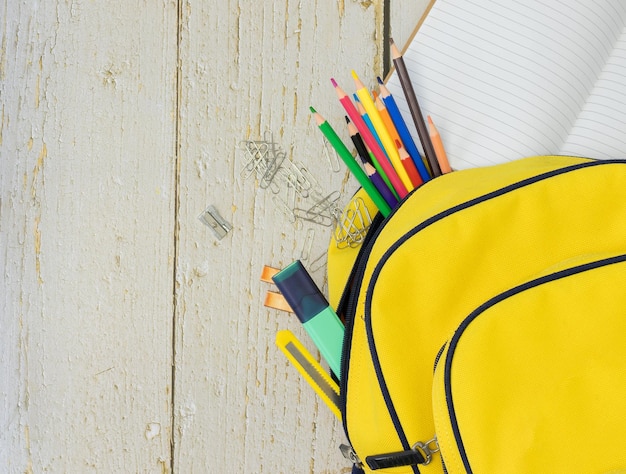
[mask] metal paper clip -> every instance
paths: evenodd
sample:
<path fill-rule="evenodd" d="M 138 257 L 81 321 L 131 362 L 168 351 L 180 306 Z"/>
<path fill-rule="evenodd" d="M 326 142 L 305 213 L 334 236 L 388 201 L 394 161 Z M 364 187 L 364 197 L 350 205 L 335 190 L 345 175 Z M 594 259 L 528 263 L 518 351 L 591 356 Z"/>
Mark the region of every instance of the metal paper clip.
<path fill-rule="evenodd" d="M 296 229 L 302 229 L 302 222 L 298 218 L 298 217 L 294 211 L 294 207 L 289 205 L 277 194 L 272 196 L 272 200 L 276 206 L 289 220 L 293 224 Z"/>
<path fill-rule="evenodd" d="M 313 204 L 313 206 L 305 211 L 305 219 L 312 221 L 325 226 L 330 227 L 335 223 L 335 219 L 334 214 L 337 209 L 337 203 L 341 196 L 340 191 L 334 191 Z"/>
<path fill-rule="evenodd" d="M 221 240 L 232 229 L 232 225 L 231 225 L 221 217 L 217 211 L 214 206 L 210 205 L 205 210 L 198 218 L 206 225 L 213 230 L 217 238 Z"/>
<path fill-rule="evenodd" d="M 258 172 L 258 168 L 264 168 L 267 153 L 270 151 L 267 143 L 259 141 L 245 141 L 245 151 L 247 152 L 248 158 L 240 172 L 241 176 L 246 179 Z"/>
<path fill-rule="evenodd" d="M 353 200 L 341 215 L 338 220 L 335 231 L 333 235 L 339 248 L 355 247 L 361 244 L 372 222 L 371 216 L 361 197 Z"/>
<path fill-rule="evenodd" d="M 324 144 L 324 153 L 326 157 L 329 164 L 330 168 L 333 172 L 337 172 L 341 171 L 341 167 L 338 155 L 336 150 L 330 144 L 327 139 L 324 138 L 323 142 Z"/>
<path fill-rule="evenodd" d="M 308 170 L 305 166 L 299 165 L 297 167 L 304 180 L 309 184 L 308 189 L 310 189 L 312 193 L 314 198 L 316 197 L 322 198 L 323 194 L 322 188 L 320 184 Z"/>
<path fill-rule="evenodd" d="M 306 234 L 301 251 L 299 257 L 295 257 L 305 262 L 308 261 L 311 256 L 312 245 L 313 245 L 315 234 L 315 230 L 312 228 L 308 228 Z"/>
<path fill-rule="evenodd" d="M 273 182 L 274 178 L 276 175 L 287 155 L 283 152 L 274 152 L 270 158 L 265 164 L 265 170 L 261 177 L 259 187 L 264 189 L 270 186 Z"/>
<path fill-rule="evenodd" d="M 308 269 L 309 267 L 310 272 L 316 272 L 321 269 L 325 267 L 327 260 L 327 252 L 324 252 L 308 264 Z"/>

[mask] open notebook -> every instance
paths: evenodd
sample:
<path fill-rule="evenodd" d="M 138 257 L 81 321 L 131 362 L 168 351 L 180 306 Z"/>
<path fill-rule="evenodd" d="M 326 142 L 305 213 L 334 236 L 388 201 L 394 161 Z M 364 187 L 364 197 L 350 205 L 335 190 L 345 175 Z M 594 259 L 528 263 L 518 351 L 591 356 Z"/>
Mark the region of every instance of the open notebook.
<path fill-rule="evenodd" d="M 626 0 L 437 0 L 405 49 L 403 56 L 424 116 L 431 115 L 441 133 L 452 167 L 458 169 L 492 164 L 532 155 L 560 154 L 602 158 L 626 158 Z M 412 125 L 411 116 L 396 74 L 392 73 L 387 84 L 408 124 Z"/>

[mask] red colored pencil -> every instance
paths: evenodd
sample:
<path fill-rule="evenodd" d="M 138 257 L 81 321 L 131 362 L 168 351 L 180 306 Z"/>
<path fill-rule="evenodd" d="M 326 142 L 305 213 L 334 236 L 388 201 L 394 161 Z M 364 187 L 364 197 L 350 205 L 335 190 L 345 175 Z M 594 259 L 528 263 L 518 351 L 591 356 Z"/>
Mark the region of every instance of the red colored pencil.
<path fill-rule="evenodd" d="M 340 102 L 361 135 L 366 144 L 373 154 L 400 198 L 404 198 L 409 193 L 400 179 L 398 175 L 375 139 L 371 134 L 366 124 L 347 94 L 340 88 L 334 79 L 330 79 L 334 87 Z"/>

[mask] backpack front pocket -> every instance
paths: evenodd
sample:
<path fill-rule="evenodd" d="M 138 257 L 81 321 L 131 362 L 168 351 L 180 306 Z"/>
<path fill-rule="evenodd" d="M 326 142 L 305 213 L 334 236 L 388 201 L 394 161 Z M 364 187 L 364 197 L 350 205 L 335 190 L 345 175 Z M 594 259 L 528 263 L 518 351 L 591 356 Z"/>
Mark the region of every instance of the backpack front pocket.
<path fill-rule="evenodd" d="M 509 473 L 545 472 L 556 473 L 589 472 L 612 472 L 626 467 L 626 294 L 626 255 L 612 255 L 554 271 L 500 294 L 481 306 L 464 320 L 446 345 L 436 367 L 433 388 L 433 409 L 438 442 L 448 472 Z"/>

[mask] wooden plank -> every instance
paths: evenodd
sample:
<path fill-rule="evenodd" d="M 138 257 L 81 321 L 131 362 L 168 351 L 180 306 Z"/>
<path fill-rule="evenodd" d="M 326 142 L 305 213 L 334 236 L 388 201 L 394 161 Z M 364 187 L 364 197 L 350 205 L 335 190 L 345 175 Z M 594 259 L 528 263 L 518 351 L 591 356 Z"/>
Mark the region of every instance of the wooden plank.
<path fill-rule="evenodd" d="M 263 264 L 282 266 L 301 256 L 320 286 L 325 287 L 325 268 L 312 260 L 324 255 L 331 229 L 300 219 L 294 224 L 258 180 L 240 175 L 246 156 L 241 141 L 271 138 L 290 161 L 304 165 L 315 179 L 322 195 L 340 191 L 339 207 L 357 187 L 341 166 L 326 162 L 321 135 L 309 117 L 308 106 L 313 105 L 348 139 L 329 80 L 332 76 L 351 91 L 351 68 L 371 87 L 382 72 L 382 7 L 369 2 L 247 4 L 242 2 L 109 2 L 102 4 L 73 0 L 63 3 L 3 2 L 0 6 L 0 218 L 2 294 L 0 301 L 0 464 L 10 472 L 168 472 L 173 465 L 179 472 L 350 472 L 336 446 L 344 440 L 340 425 L 273 345 L 277 329 L 291 328 L 312 351 L 311 343 L 292 316 L 261 306 L 268 286 L 258 280 Z M 210 203 L 235 227 L 220 241 L 196 217 Z M 177 90 L 177 44 L 181 39 L 181 84 Z M 406 16 L 398 16 L 393 28 L 414 23 Z M 296 205 L 309 207 L 315 199 L 301 196 Z M 176 442 L 175 459 L 170 459 L 170 443 Z M 177 368 L 172 381 L 172 348 Z M 285 199 L 284 184 L 277 196 Z M 303 245 L 312 236 L 310 251 Z"/>
<path fill-rule="evenodd" d="M 266 473 L 289 472 L 350 472 L 351 467 L 337 449 L 344 440 L 342 427 L 273 343 L 278 329 L 290 328 L 311 351 L 313 347 L 294 316 L 263 307 L 265 292 L 273 287 L 259 281 L 264 264 L 281 268 L 300 255 L 308 232 L 314 232 L 311 260 L 325 253 L 332 231 L 326 226 L 298 220 L 295 226 L 274 200 L 274 195 L 286 199 L 286 185 L 280 184 L 276 193 L 261 188 L 262 180 L 240 175 L 247 158 L 244 140 L 262 140 L 269 131 L 278 150 L 285 151 L 286 159 L 304 165 L 316 179 L 324 195 L 342 190 L 341 206 L 357 188 L 356 181 L 347 175 L 343 164 L 333 173 L 323 154 L 323 138 L 310 116 L 309 105 L 316 107 L 349 143 L 342 111 L 330 82 L 332 76 L 349 91 L 354 90 L 350 73 L 353 68 L 371 87 L 382 72 L 380 35 L 382 7 L 354 2 L 285 2 L 186 2 L 182 24 L 181 149 L 179 229 L 179 251 L 177 259 L 176 389 L 175 464 L 178 472 L 245 472 Z M 222 241 L 217 239 L 196 217 L 211 203 L 234 228 Z M 324 286 L 325 271 L 323 267 L 311 272 L 318 285 Z M 296 206 L 311 207 L 311 200 L 302 196 Z M 303 261 L 310 270 L 316 265 Z"/>
<path fill-rule="evenodd" d="M 170 467 L 173 235 L 176 37 L 177 12 L 173 3 L 134 1 L 90 2 L 75 0 L 66 2 L 1 2 L 2 50 L 0 60 L 0 228 L 2 236 L 0 318 L 0 465 L 5 472 L 164 472 Z"/>
<path fill-rule="evenodd" d="M 390 33 L 398 47 L 403 49 L 406 44 L 413 36 L 417 26 L 420 22 L 425 12 L 435 0 L 395 0 L 390 2 Z"/>

